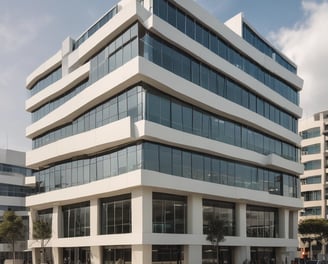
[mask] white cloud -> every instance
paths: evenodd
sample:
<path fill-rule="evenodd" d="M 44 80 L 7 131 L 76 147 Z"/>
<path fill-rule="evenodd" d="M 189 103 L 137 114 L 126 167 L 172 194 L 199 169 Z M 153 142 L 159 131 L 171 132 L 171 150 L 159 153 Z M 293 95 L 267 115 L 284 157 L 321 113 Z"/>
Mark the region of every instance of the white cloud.
<path fill-rule="evenodd" d="M 303 91 L 301 93 L 301 106 L 303 109 L 303 116 L 307 117 L 321 111 L 328 109 L 328 73 L 327 69 L 328 57 L 328 32 L 327 28 L 328 22 L 328 0 L 318 3 L 311 1 L 303 1 L 302 6 L 304 13 L 304 18 L 300 21 L 292 28 L 282 28 L 277 32 L 272 34 L 271 37 L 288 57 L 290 57 L 298 66 L 298 74 L 304 81 Z"/>

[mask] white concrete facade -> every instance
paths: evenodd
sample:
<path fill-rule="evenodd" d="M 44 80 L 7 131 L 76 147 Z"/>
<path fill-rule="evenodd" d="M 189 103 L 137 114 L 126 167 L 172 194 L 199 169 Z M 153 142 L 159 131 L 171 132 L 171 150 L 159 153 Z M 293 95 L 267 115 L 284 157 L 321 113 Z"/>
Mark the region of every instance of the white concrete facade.
<path fill-rule="evenodd" d="M 327 176 L 327 169 L 328 123 L 328 114 L 327 110 L 322 112 L 316 113 L 309 117 L 300 120 L 299 125 L 299 131 L 302 136 L 301 149 L 301 161 L 304 165 L 304 173 L 300 176 L 301 182 L 301 190 L 302 198 L 304 201 L 304 207 L 299 213 L 299 219 L 300 221 L 313 218 L 322 218 L 327 219 L 328 214 L 327 209 L 327 192 L 326 188 Z M 313 256 L 320 256 L 320 254 L 326 254 L 325 248 L 318 249 L 313 250 Z M 300 242 L 300 247 L 307 255 L 308 253 L 307 245 Z M 310 164 L 315 163 L 314 166 Z"/>
<path fill-rule="evenodd" d="M 320 191 L 321 195 L 317 197 L 306 199 L 304 196 L 304 209 L 302 210 L 300 219 L 313 218 L 327 218 L 327 208 L 326 192 L 325 188 L 327 179 L 326 180 L 327 170 L 327 148 L 328 112 L 326 111 L 314 114 L 310 117 L 300 120 L 299 129 L 300 133 L 304 135 L 307 132 L 315 129 L 318 131 L 312 136 L 304 136 L 301 145 L 302 145 L 301 160 L 303 164 L 313 161 L 319 161 L 320 165 L 316 167 L 305 169 L 303 174 L 301 176 L 301 193 Z M 307 212 L 307 209 L 313 207 L 320 208 L 320 213 L 318 210 L 317 214 Z M 318 176 L 318 181 L 312 182 L 308 180 L 314 176 Z M 312 151 L 308 151 L 309 146 L 316 146 L 316 150 Z"/>
<path fill-rule="evenodd" d="M 277 264 L 295 257 L 297 244 L 297 212 L 303 205 L 298 195 L 287 195 L 287 187 L 278 195 L 251 187 L 232 186 L 177 176 L 145 168 L 141 166 L 130 171 L 68 187 L 59 187 L 51 175 L 47 184 L 58 187 L 27 197 L 26 205 L 30 208 L 30 224 L 44 211 L 51 209 L 52 227 L 52 238 L 45 244 L 54 263 L 65 264 L 65 256 L 74 256 L 73 263 L 78 263 L 78 255 L 82 263 L 112 263 L 112 251 L 129 249 L 131 253 L 126 263 L 178 263 L 172 260 L 154 260 L 157 251 L 178 245 L 183 256 L 180 263 L 189 264 L 207 263 L 204 259 L 204 248 L 211 245 L 203 232 L 204 224 L 204 200 L 219 201 L 233 206 L 234 235 L 227 235 L 221 245 L 227 252 L 228 263 L 238 264 L 247 259 L 260 258 L 262 250 L 270 249 Z M 136 22 L 146 31 L 159 37 L 218 72 L 239 83 L 249 91 L 277 106 L 297 119 L 302 116 L 302 109 L 247 73 L 211 51 L 152 13 L 154 1 L 123 0 L 117 4 L 117 13 L 78 47 L 74 49 L 74 40 L 68 38 L 63 43 L 62 49 L 39 67 L 27 78 L 26 86 L 29 90 L 60 65 L 62 69 L 62 78 L 46 87 L 26 100 L 26 111 L 34 112 L 49 102 L 63 96 L 87 77 L 91 78 L 93 69 L 91 59 Z M 299 162 L 284 158 L 275 153 L 262 153 L 238 146 L 176 129 L 143 118 L 135 121 L 130 115 L 118 120 L 50 141 L 29 151 L 26 156 L 26 165 L 36 171 L 28 182 L 40 184 L 38 173 L 67 163 L 99 156 L 135 144 L 150 142 L 210 157 L 229 161 L 296 177 L 304 171 Z M 34 140 L 41 138 L 50 131 L 55 131 L 73 122 L 92 109 L 124 92 L 130 87 L 144 83 L 159 91 L 213 115 L 221 117 L 280 141 L 299 148 L 301 140 L 298 134 L 261 115 L 208 90 L 158 65 L 139 54 L 92 83 L 83 90 L 26 128 L 26 136 Z M 284 80 L 298 91 L 302 89 L 302 80 L 250 45 L 228 27 L 215 19 L 191 0 L 172 0 L 172 4 L 185 10 L 189 15 L 198 20 L 267 71 Z M 154 232 L 154 193 L 167 194 L 186 198 L 186 231 L 178 233 Z M 121 197 L 128 194 L 131 203 L 130 232 L 115 233 L 104 233 L 102 203 L 106 198 Z M 259 208 L 271 208 L 275 213 L 275 237 L 255 237 L 248 234 L 251 206 Z M 65 224 L 65 211 L 69 206 L 86 202 L 89 214 L 88 235 L 69 236 Z M 33 254 L 33 263 L 40 263 L 40 242 L 33 239 L 31 234 L 29 244 Z M 144 94 L 142 111 L 146 111 L 148 102 Z"/>
<path fill-rule="evenodd" d="M 29 194 L 23 192 L 26 184 L 25 180 L 26 176 L 31 176 L 26 174 L 28 170 L 25 169 L 25 152 L 8 149 L 0 149 L 0 189 L 1 187 L 0 196 L 0 218 L 2 219 L 4 212 L 10 210 L 15 212 L 15 214 L 22 217 L 27 229 L 28 227 L 27 218 L 28 220 L 28 212 L 25 208 L 25 195 Z M 27 246 L 27 241 L 23 239 L 16 242 L 16 254 L 17 258 L 23 260 L 23 259 L 27 260 L 28 256 L 26 252 Z M 0 241 L 0 259 L 1 261 L 7 258 L 11 259 L 12 246 L 5 241 Z"/>

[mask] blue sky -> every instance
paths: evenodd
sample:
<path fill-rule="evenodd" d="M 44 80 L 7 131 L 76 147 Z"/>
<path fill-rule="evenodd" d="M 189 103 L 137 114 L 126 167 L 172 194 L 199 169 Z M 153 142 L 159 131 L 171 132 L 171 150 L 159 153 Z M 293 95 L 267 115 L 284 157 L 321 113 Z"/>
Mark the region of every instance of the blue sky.
<path fill-rule="evenodd" d="M 0 148 L 10 148 L 20 150 L 30 150 L 31 142 L 25 138 L 25 128 L 30 122 L 30 117 L 25 111 L 25 101 L 28 95 L 25 89 L 25 79 L 35 68 L 60 49 L 62 41 L 68 36 L 76 38 L 117 2 L 116 0 L 58 0 L 54 1 L 36 0 L 23 1 L 17 0 L 1 0 L 0 19 L 0 100 Z M 222 22 L 227 20 L 239 12 L 243 12 L 247 20 L 263 35 L 280 48 L 299 65 L 299 73 L 305 82 L 303 91 L 301 95 L 301 103 L 304 108 L 305 116 L 328 109 L 327 97 L 328 77 L 325 64 L 328 59 L 328 31 L 326 27 L 328 23 L 328 0 L 235 0 L 194 0 L 201 6 Z"/>

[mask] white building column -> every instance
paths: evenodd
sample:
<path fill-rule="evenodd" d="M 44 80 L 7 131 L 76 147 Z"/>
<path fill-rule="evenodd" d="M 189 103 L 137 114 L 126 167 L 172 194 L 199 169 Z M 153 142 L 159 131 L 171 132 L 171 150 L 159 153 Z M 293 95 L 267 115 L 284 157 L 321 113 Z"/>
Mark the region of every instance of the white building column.
<path fill-rule="evenodd" d="M 203 214 L 202 197 L 198 195 L 189 195 L 188 198 L 188 207 L 187 218 L 188 234 L 199 235 L 203 235 Z M 184 245 L 184 257 L 185 263 L 190 264 L 197 264 L 202 262 L 202 245 Z"/>
<path fill-rule="evenodd" d="M 93 199 L 91 200 L 90 201 L 90 236 L 98 236 L 96 235 L 100 234 L 99 229 L 100 222 L 99 219 L 100 215 L 99 208 L 99 200 L 97 199 Z"/>
<path fill-rule="evenodd" d="M 34 240 L 33 235 L 33 224 L 37 219 L 37 211 L 32 208 L 31 207 L 29 213 L 28 211 L 29 221 L 29 231 L 30 229 L 29 236 L 29 240 Z M 40 261 L 40 248 L 32 248 L 32 262 L 35 263 L 39 263 Z M 32 244 L 29 243 L 28 247 L 33 246 L 33 242 Z"/>
<path fill-rule="evenodd" d="M 289 239 L 291 234 L 292 236 L 293 234 L 293 228 L 294 224 L 293 217 L 293 212 L 289 211 L 288 209 L 282 208 L 280 209 L 279 210 L 279 218 L 278 216 L 279 222 L 279 236 L 280 238 Z M 277 264 L 281 263 L 284 264 L 287 260 L 287 263 L 290 263 L 291 259 L 295 256 L 291 256 L 291 253 L 288 248 L 284 247 L 285 248 L 277 248 L 276 251 L 276 262 Z M 292 250 L 295 251 L 296 249 Z"/>
<path fill-rule="evenodd" d="M 247 210 L 246 205 L 245 203 L 237 203 L 235 208 L 236 222 L 236 236 L 243 237 L 241 238 L 246 238 L 247 234 L 246 233 L 247 228 L 246 210 Z"/>
<path fill-rule="evenodd" d="M 132 264 L 139 264 L 148 263 L 152 263 L 152 245 L 132 245 L 132 257 L 131 255 Z"/>
<path fill-rule="evenodd" d="M 62 211 L 60 206 L 55 206 L 53 207 L 52 222 L 52 238 L 50 239 L 57 239 L 61 237 L 62 237 L 63 233 L 62 232 L 63 228 L 62 217 Z M 56 248 L 52 248 L 52 252 L 53 258 L 54 263 L 58 263 L 59 264 L 63 263 L 62 256 L 62 249 Z"/>
<path fill-rule="evenodd" d="M 152 190 L 145 188 L 137 188 L 132 191 L 131 198 L 132 225 L 132 233 L 135 238 L 141 243 L 137 245 L 131 245 L 132 253 L 132 264 L 136 264 L 151 263 L 152 259 L 152 245 L 142 245 L 144 235 L 148 235 L 152 234 Z"/>
<path fill-rule="evenodd" d="M 54 263 L 63 264 L 63 252 L 62 248 L 54 248 L 53 246 L 52 250 L 52 254 L 54 262 Z"/>
<path fill-rule="evenodd" d="M 188 233 L 190 234 L 194 234 L 199 235 L 203 233 L 203 214 L 202 201 L 202 197 L 197 195 L 190 195 L 192 196 L 188 196 L 188 210 L 187 217 Z"/>
<path fill-rule="evenodd" d="M 189 264 L 197 264 L 202 263 L 202 245 L 187 245 L 185 246 L 184 247 L 184 263 Z"/>
<path fill-rule="evenodd" d="M 290 237 L 294 239 L 298 238 L 298 211 L 290 211 L 289 214 L 289 231 Z"/>
<path fill-rule="evenodd" d="M 32 248 L 32 263 L 40 263 L 40 251 L 39 253 L 40 249 L 38 248 Z"/>
<path fill-rule="evenodd" d="M 90 236 L 96 236 L 100 234 L 100 229 L 99 231 L 100 225 L 100 220 L 99 203 L 99 199 L 93 199 L 91 200 L 90 201 Z M 90 247 L 91 259 L 90 259 L 92 264 L 100 264 L 102 260 L 102 250 L 101 246 L 92 246 L 94 247 Z"/>
<path fill-rule="evenodd" d="M 52 222 L 52 238 L 56 239 L 61 237 L 63 236 L 62 229 L 63 231 L 62 211 L 60 206 L 55 206 L 53 207 Z"/>
<path fill-rule="evenodd" d="M 244 203 L 237 203 L 235 208 L 236 222 L 236 236 L 246 239 L 247 235 L 247 205 Z M 250 261 L 250 246 L 242 246 L 238 247 L 234 247 L 234 263 L 243 263 L 246 259 Z"/>
<path fill-rule="evenodd" d="M 131 198 L 132 223 L 132 233 L 137 235 L 148 234 L 152 234 L 152 190 L 145 188 L 137 188 L 132 191 Z"/>
<path fill-rule="evenodd" d="M 90 258 L 91 264 L 98 264 L 102 263 L 102 248 L 99 246 L 91 246 L 90 249 Z"/>
<path fill-rule="evenodd" d="M 37 211 L 31 208 L 30 209 L 29 213 L 28 211 L 29 221 L 29 231 L 30 229 L 29 235 L 29 239 L 32 240 L 33 240 L 33 224 L 36 220 L 37 216 Z"/>
<path fill-rule="evenodd" d="M 284 208 L 280 208 L 278 213 L 279 215 L 278 220 L 279 218 L 279 238 L 284 238 L 288 239 L 289 235 L 289 210 Z"/>

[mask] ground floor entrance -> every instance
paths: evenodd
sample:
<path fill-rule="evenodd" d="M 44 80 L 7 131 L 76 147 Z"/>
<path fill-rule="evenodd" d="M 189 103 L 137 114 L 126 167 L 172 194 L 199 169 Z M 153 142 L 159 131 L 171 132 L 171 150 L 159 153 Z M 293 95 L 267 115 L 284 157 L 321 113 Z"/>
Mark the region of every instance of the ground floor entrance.
<path fill-rule="evenodd" d="M 243 264 L 282 264 L 289 263 L 295 256 L 288 253 L 287 248 L 261 247 L 237 246 L 220 246 L 217 254 L 216 247 L 211 245 L 116 245 L 110 245 L 106 246 L 78 247 L 47 248 L 47 259 L 48 263 L 65 264 L 142 264 L 146 263 L 149 264 Z M 39 263 L 40 259 L 39 253 L 40 249 L 36 247 L 33 251 L 33 263 Z"/>

